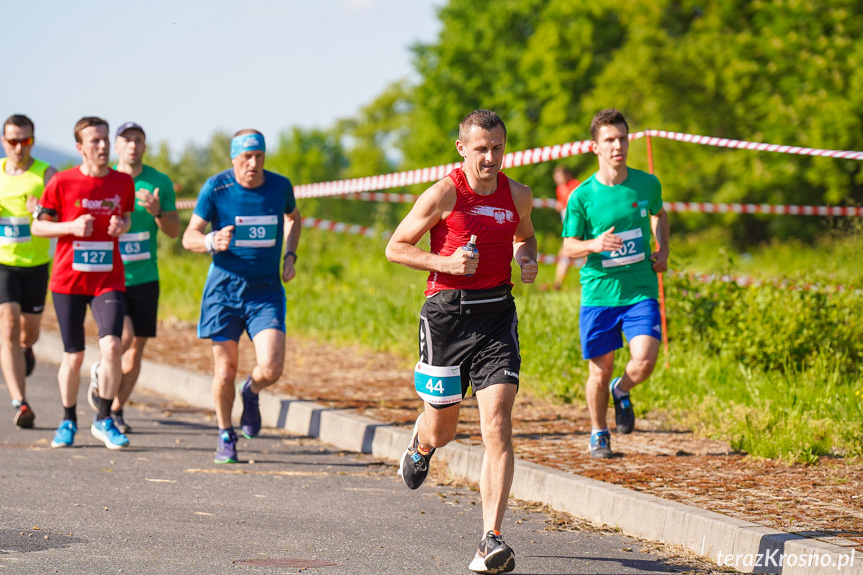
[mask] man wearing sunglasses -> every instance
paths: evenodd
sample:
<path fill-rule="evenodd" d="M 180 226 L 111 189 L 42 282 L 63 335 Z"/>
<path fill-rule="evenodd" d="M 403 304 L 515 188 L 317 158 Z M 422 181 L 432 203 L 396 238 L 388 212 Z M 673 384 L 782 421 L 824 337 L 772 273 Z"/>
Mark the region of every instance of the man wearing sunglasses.
<path fill-rule="evenodd" d="M 31 150 L 34 143 L 34 124 L 26 115 L 12 115 L 4 122 L 1 142 L 7 158 L 0 160 L 0 366 L 15 409 L 14 424 L 21 428 L 33 428 L 35 413 L 26 401 L 25 378 L 32 373 L 36 362 L 32 347 L 38 338 L 49 277 L 49 240 L 31 236 L 32 213 L 48 182 L 57 171 L 48 164 L 31 156 Z"/>

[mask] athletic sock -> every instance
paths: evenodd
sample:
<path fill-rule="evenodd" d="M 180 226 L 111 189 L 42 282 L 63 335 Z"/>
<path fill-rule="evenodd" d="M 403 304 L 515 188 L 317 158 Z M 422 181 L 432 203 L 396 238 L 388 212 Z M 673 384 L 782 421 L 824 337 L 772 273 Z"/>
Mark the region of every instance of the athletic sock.
<path fill-rule="evenodd" d="M 70 407 L 64 407 L 64 420 L 69 420 L 77 424 L 76 403 Z"/>
<path fill-rule="evenodd" d="M 624 392 L 618 388 L 621 380 L 620 380 L 619 378 L 612 389 L 613 398 L 616 400 L 628 394 L 628 392 Z"/>
<path fill-rule="evenodd" d="M 113 398 L 109 399 L 99 396 L 99 406 L 97 420 L 104 420 L 110 416 L 111 406 L 113 402 Z"/>
<path fill-rule="evenodd" d="M 430 453 L 431 450 L 426 448 L 422 444 L 418 442 L 417 445 L 417 450 L 421 455 L 426 456 Z"/>
<path fill-rule="evenodd" d="M 496 530 L 492 530 L 494 534 L 494 535 L 499 537 L 501 536 L 501 532 L 495 529 Z"/>
<path fill-rule="evenodd" d="M 609 428 L 605 427 L 607 428 L 599 429 L 592 428 L 591 435 L 594 435 L 601 432 L 610 433 Z"/>

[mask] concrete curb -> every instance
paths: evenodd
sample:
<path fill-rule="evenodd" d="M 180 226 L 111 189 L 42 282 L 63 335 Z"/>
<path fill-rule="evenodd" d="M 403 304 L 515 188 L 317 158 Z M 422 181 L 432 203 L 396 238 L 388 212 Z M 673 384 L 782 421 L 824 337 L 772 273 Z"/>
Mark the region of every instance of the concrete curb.
<path fill-rule="evenodd" d="M 695 553 L 747 573 L 780 573 L 784 575 L 823 575 L 834 572 L 844 575 L 863 575 L 863 555 L 852 551 L 855 543 L 838 537 L 831 538 L 830 543 L 776 530 L 621 487 L 523 461 L 517 460 L 511 495 L 520 499 L 539 502 L 598 524 L 604 524 L 636 537 L 683 546 Z M 262 393 L 260 404 L 264 426 L 284 429 L 296 435 L 313 437 L 344 450 L 363 453 L 398 462 L 410 438 L 410 431 L 379 422 L 350 411 L 337 410 L 280 394 Z M 212 410 L 211 377 L 145 360 L 137 386 L 174 398 L 196 407 Z M 437 465 L 444 464 L 453 475 L 478 483 L 483 453 L 482 445 L 458 442 L 438 450 L 435 459 Z M 39 360 L 58 363 L 62 360 L 63 348 L 59 335 L 43 332 L 34 349 Z M 89 365 L 98 359 L 98 350 L 88 346 L 82 374 L 89 377 Z M 240 402 L 235 402 L 235 417 L 239 416 Z"/>

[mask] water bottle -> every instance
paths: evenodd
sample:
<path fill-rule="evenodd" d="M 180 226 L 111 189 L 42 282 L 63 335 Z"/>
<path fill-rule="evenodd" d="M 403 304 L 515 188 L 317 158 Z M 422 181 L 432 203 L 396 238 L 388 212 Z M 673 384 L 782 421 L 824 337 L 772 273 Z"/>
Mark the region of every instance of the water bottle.
<path fill-rule="evenodd" d="M 478 257 L 478 252 L 476 244 L 477 235 L 471 235 L 468 244 L 460 248 L 467 251 L 473 252 L 472 257 Z M 475 274 L 464 274 L 469 277 Z"/>

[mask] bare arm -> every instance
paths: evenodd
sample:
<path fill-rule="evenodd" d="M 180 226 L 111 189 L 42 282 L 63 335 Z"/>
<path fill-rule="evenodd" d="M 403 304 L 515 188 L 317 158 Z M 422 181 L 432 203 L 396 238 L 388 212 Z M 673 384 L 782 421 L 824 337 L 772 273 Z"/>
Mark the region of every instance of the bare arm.
<path fill-rule="evenodd" d="M 623 241 L 617 236 L 613 234 L 614 225 L 596 238 L 589 240 L 584 240 L 579 237 L 570 237 L 564 238 L 563 247 L 565 256 L 572 259 L 585 257 L 592 253 L 599 253 L 605 251 L 614 251 L 620 249 L 623 245 Z"/>
<path fill-rule="evenodd" d="M 183 236 L 182 243 L 184 248 L 190 251 L 198 253 L 213 253 L 227 250 L 230 244 L 233 234 L 234 226 L 230 225 L 223 228 L 217 232 L 212 232 L 213 248 L 212 252 L 208 249 L 206 237 L 209 235 L 204 233 L 209 222 L 194 213 L 191 218 L 188 226 Z"/>
<path fill-rule="evenodd" d="M 131 212 L 127 212 L 119 216 L 111 216 L 108 228 L 108 234 L 112 237 L 118 237 L 127 232 L 131 226 Z"/>
<path fill-rule="evenodd" d="M 137 204 L 144 207 L 147 212 L 154 218 L 158 228 L 172 238 L 178 237 L 180 230 L 180 222 L 177 210 L 163 211 L 161 205 L 159 188 L 155 188 L 152 193 L 145 189 L 140 189 L 135 192 Z"/>
<path fill-rule="evenodd" d="M 155 221 L 160 230 L 162 230 L 167 235 L 172 238 L 178 238 L 180 231 L 180 220 L 177 210 L 172 210 L 170 211 L 163 211 L 160 217 L 156 217 Z"/>
<path fill-rule="evenodd" d="M 295 266 L 296 260 L 296 256 L 289 256 L 288 253 L 297 251 L 302 225 L 300 211 L 296 208 L 289 214 L 285 214 L 284 238 L 284 242 L 286 254 L 284 261 L 284 265 L 282 278 L 284 282 L 288 282 L 295 277 L 296 273 Z"/>
<path fill-rule="evenodd" d="M 653 263 L 653 268 L 655 272 L 660 273 L 666 272 L 668 268 L 669 246 L 669 239 L 670 233 L 667 213 L 663 208 L 658 212 L 656 216 L 651 216 L 651 220 L 652 230 L 658 244 L 658 250 L 652 253 L 650 258 Z"/>
<path fill-rule="evenodd" d="M 41 213 L 31 224 L 31 234 L 35 236 L 50 238 L 71 235 L 78 237 L 88 237 L 92 234 L 93 226 L 94 216 L 87 214 L 82 215 L 71 221 L 59 222 L 55 220 L 56 216 L 53 216 L 47 213 Z"/>
<path fill-rule="evenodd" d="M 421 194 L 409 213 L 396 229 L 386 248 L 386 256 L 389 261 L 414 269 L 424 271 L 436 271 L 453 275 L 466 275 L 475 273 L 478 266 L 479 257 L 472 257 L 473 252 L 458 249 L 448 256 L 443 256 L 426 252 L 415 246 L 421 239 L 435 224 L 447 217 L 455 206 L 456 198 L 455 184 L 448 178 L 438 182 Z"/>
<path fill-rule="evenodd" d="M 529 187 L 514 181 L 510 180 L 513 199 L 520 219 L 513 238 L 513 251 L 515 259 L 521 269 L 521 282 L 526 283 L 533 283 L 538 272 L 537 255 L 537 242 L 531 218 L 532 202 L 532 193 Z"/>

